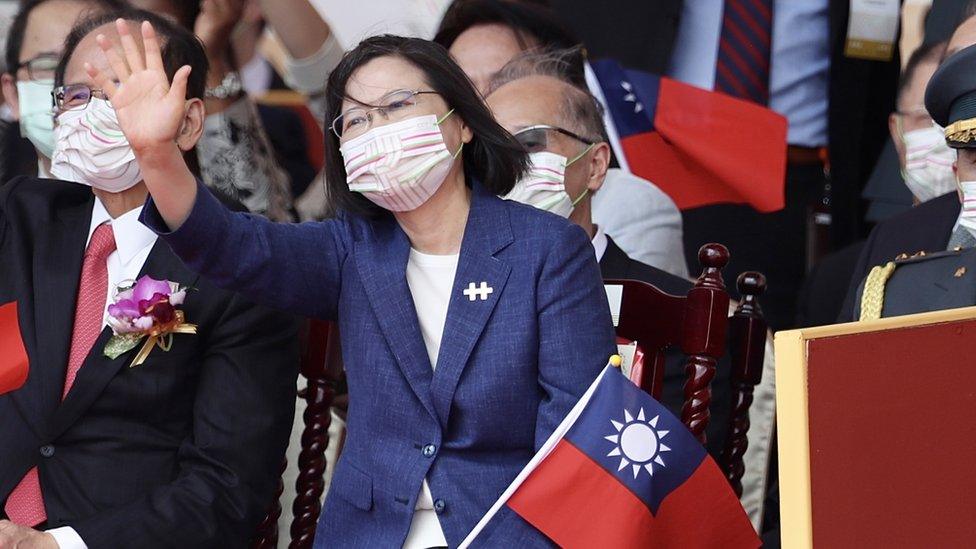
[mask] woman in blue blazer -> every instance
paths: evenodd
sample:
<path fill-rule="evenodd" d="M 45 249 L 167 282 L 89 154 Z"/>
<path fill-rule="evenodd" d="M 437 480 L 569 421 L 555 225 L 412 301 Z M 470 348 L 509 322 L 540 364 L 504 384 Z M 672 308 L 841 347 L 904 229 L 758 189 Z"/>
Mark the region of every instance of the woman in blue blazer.
<path fill-rule="evenodd" d="M 348 53 L 329 79 L 328 110 L 335 117 L 327 134 L 327 187 L 338 217 L 322 223 L 279 224 L 224 209 L 188 171 L 176 143 L 184 115 L 187 67 L 178 70 L 170 83 L 151 26 L 142 24 L 143 57 L 127 27 L 117 26 L 122 49 L 101 38 L 109 67 L 88 70 L 108 94 L 152 195 L 143 219 L 191 267 L 220 284 L 280 309 L 339 322 L 350 397 L 347 438 L 319 524 L 316 547 L 427 547 L 459 544 L 573 406 L 615 350 L 610 314 L 592 247 L 582 230 L 560 217 L 496 197 L 510 190 L 527 162 L 519 144 L 495 122 L 466 77 L 441 47 L 423 40 L 388 36 L 370 38 Z M 530 546 L 550 543 L 513 513 L 505 512 L 478 538 L 489 545 Z"/>

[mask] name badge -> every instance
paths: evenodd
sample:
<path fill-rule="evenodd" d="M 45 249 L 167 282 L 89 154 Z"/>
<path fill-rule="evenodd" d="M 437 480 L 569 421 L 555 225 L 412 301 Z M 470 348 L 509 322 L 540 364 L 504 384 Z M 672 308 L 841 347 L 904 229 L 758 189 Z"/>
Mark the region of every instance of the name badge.
<path fill-rule="evenodd" d="M 848 27 L 844 53 L 846 57 L 878 61 L 888 61 L 892 59 L 900 21 L 900 0 L 850 0 L 850 7 Z"/>

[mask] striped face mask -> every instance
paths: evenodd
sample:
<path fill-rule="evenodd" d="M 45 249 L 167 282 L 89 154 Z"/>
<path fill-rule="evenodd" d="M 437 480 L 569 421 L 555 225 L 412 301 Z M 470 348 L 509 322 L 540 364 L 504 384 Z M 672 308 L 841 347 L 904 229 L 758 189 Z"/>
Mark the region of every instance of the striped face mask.
<path fill-rule="evenodd" d="M 122 131 L 113 107 L 106 100 L 92 97 L 86 108 L 64 111 L 57 117 L 56 138 L 52 160 L 51 173 L 54 178 L 83 184 L 108 192 L 119 193 L 134 186 L 143 179 L 133 151 Z"/>
<path fill-rule="evenodd" d="M 550 212 L 565 218 L 569 217 L 577 205 L 588 193 L 587 188 L 575 199 L 567 193 L 564 183 L 565 171 L 567 167 L 578 160 L 593 148 L 592 144 L 574 158 L 569 160 L 564 156 L 546 151 L 536 152 L 529 154 L 529 169 L 523 177 L 504 198 L 536 207 Z"/>
<path fill-rule="evenodd" d="M 420 116 L 374 128 L 364 134 L 341 145 L 340 150 L 343 156 L 350 191 L 361 193 L 372 202 L 389 211 L 400 212 L 414 210 L 431 198 L 444 182 L 456 157 L 460 154 L 463 144 L 453 154 L 448 150 L 439 126 L 453 111 L 453 109 L 440 118 L 434 115 Z"/>

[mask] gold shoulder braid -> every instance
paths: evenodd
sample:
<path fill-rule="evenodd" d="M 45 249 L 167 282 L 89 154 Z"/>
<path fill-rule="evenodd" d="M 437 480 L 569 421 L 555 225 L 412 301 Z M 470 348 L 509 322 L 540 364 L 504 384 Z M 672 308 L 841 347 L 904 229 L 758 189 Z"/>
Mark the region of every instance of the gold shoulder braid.
<path fill-rule="evenodd" d="M 859 320 L 875 320 L 881 318 L 881 313 L 883 309 L 885 288 L 887 282 L 896 267 L 895 262 L 891 261 L 883 266 L 874 266 L 865 280 L 861 302 L 860 316 Z"/>
<path fill-rule="evenodd" d="M 960 120 L 946 127 L 944 131 L 945 137 L 948 141 L 953 141 L 963 143 L 968 143 L 976 138 L 976 118 Z"/>

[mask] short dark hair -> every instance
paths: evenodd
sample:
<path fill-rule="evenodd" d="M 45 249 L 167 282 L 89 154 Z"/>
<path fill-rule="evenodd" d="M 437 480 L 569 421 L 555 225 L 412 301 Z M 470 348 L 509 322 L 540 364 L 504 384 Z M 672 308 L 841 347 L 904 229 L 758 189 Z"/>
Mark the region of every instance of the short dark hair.
<path fill-rule="evenodd" d="M 579 85 L 574 81 L 573 74 L 574 61 L 579 57 L 578 48 L 560 50 L 528 51 L 512 59 L 495 74 L 490 81 L 488 95 L 508 83 L 532 76 L 543 76 L 556 79 L 564 84 L 560 117 L 564 126 L 590 140 L 609 142 L 603 120 L 603 107 L 587 88 Z"/>
<path fill-rule="evenodd" d="M 472 131 L 474 138 L 461 149 L 466 179 L 477 180 L 492 194 L 503 195 L 509 192 L 527 168 L 527 157 L 523 147 L 503 128 L 497 123 L 471 82 L 442 46 L 424 39 L 385 35 L 380 35 L 366 39 L 346 54 L 331 74 L 326 89 L 326 127 L 340 113 L 347 82 L 355 71 L 373 59 L 390 56 L 401 58 L 420 69 L 432 90 L 437 92 Z M 325 157 L 326 193 L 333 214 L 341 211 L 365 217 L 378 217 L 389 213 L 358 193 L 349 190 L 338 138 L 331 130 L 325 130 Z"/>
<path fill-rule="evenodd" d="M 898 85 L 896 101 L 896 108 L 902 97 L 913 81 L 920 65 L 925 62 L 932 62 L 938 65 L 947 45 L 947 41 L 941 41 L 930 43 L 924 43 L 916 48 L 909 58 L 901 74 Z"/>
<path fill-rule="evenodd" d="M 26 0 L 21 2 L 20 8 L 12 21 L 8 31 L 5 49 L 5 72 L 16 76 L 17 68 L 20 63 L 20 57 L 29 17 L 33 9 L 50 0 Z M 125 9 L 126 3 L 120 0 L 73 0 L 79 3 L 91 4 L 94 9 L 106 11 L 116 11 Z"/>
<path fill-rule="evenodd" d="M 531 39 L 544 48 L 564 49 L 573 47 L 581 43 L 570 31 L 558 22 L 550 10 L 543 5 L 507 0 L 456 0 L 450 5 L 442 19 L 438 30 L 433 40 L 448 49 L 461 34 L 472 27 L 481 25 L 498 24 L 511 28 L 523 49 L 529 49 Z"/>
<path fill-rule="evenodd" d="M 151 23 L 159 39 L 163 63 L 167 75 L 171 80 L 181 66 L 188 65 L 192 68 L 187 85 L 187 98 L 203 98 L 206 90 L 206 81 L 209 65 L 206 53 L 203 46 L 197 37 L 181 26 L 165 18 L 144 10 L 132 9 L 104 13 L 87 18 L 74 26 L 66 39 L 64 49 L 55 74 L 55 86 L 63 86 L 66 67 L 81 40 L 95 30 L 120 18 L 127 21 L 138 22 L 147 21 Z"/>

